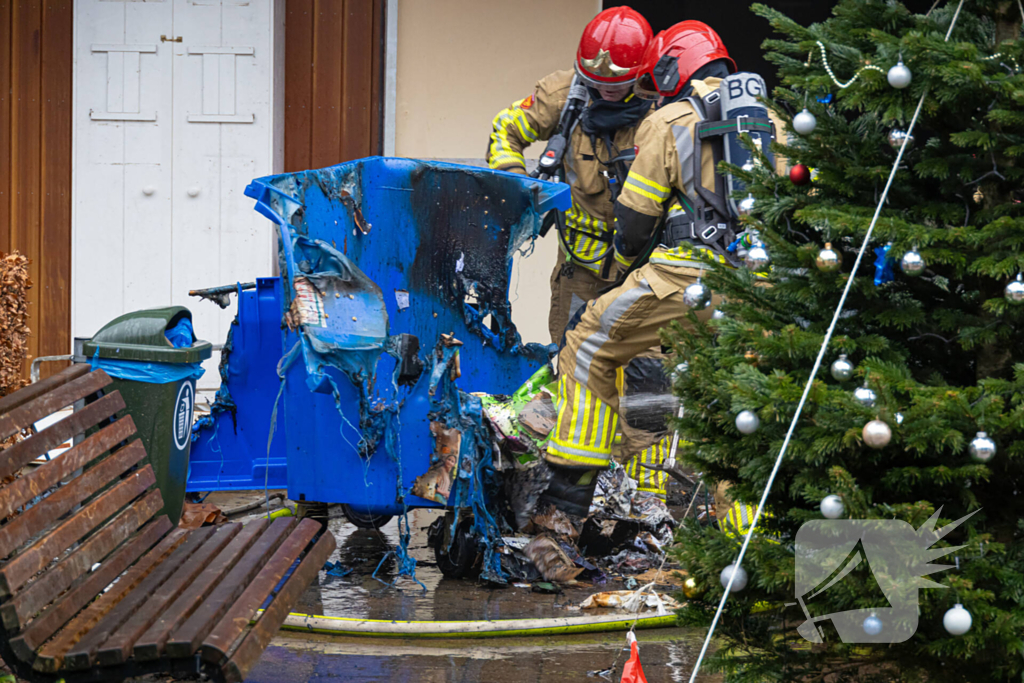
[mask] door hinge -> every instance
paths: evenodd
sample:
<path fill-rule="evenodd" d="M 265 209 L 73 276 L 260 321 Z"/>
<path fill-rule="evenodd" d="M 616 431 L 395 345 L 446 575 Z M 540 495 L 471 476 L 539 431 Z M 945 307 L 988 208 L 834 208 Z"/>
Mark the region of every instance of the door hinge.
<path fill-rule="evenodd" d="M 161 35 L 160 38 L 161 42 L 174 42 L 181 43 L 183 38 L 181 36 L 174 38 L 170 38 L 165 35 Z"/>

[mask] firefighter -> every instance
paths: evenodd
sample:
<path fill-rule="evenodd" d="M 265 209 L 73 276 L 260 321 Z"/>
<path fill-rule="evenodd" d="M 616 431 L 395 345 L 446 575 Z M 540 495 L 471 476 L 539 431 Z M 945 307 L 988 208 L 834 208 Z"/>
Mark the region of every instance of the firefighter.
<path fill-rule="evenodd" d="M 566 332 L 566 342 L 559 355 L 558 417 L 545 457 L 556 473 L 548 499 L 570 501 L 567 507 L 579 507 L 592 496 L 595 471 L 608 466 L 612 457 L 612 440 L 619 423 L 619 393 L 615 383 L 621 367 L 660 342 L 659 330 L 673 320 L 684 321 L 690 307 L 683 299 L 684 290 L 699 279 L 704 257 L 736 265 L 736 255 L 727 248 L 736 241 L 741 226 L 728 212 L 724 180 L 715 172 L 715 146 L 697 135 L 699 123 L 721 98 L 718 85 L 737 70 L 718 34 L 701 22 L 685 21 L 659 34 L 647 50 L 634 91 L 660 99 L 659 108 L 646 118 L 636 136 L 637 153 L 616 206 L 615 255 L 620 264 L 628 269 L 637 258 L 646 263 L 628 273 L 622 284 L 587 305 L 575 326 Z M 713 128 L 709 135 L 721 127 L 735 133 L 741 120 L 744 132 L 756 131 L 770 138 L 771 125 L 766 112 Z M 664 460 L 668 439 L 657 440 L 629 464 L 631 473 L 639 480 L 639 460 L 656 465 Z M 696 312 L 698 319 L 707 320 L 713 314 L 713 305 Z M 762 84 L 760 76 L 744 73 Z"/>
<path fill-rule="evenodd" d="M 549 328 L 552 343 L 559 343 L 571 314 L 614 280 L 615 264 L 612 247 L 613 205 L 626 176 L 633 149 L 635 130 L 650 108 L 650 103 L 632 93 L 632 85 L 653 31 L 639 13 L 625 6 L 602 11 L 587 25 L 580 40 L 574 68 L 555 72 L 538 81 L 532 94 L 499 113 L 495 119 L 486 158 L 490 168 L 526 174 L 523 150 L 533 142 L 564 136 L 567 146 L 562 161 L 564 178 L 571 185 L 572 205 L 560 222 L 560 253 L 550 279 L 551 293 Z M 550 144 L 545 154 L 556 155 Z"/>

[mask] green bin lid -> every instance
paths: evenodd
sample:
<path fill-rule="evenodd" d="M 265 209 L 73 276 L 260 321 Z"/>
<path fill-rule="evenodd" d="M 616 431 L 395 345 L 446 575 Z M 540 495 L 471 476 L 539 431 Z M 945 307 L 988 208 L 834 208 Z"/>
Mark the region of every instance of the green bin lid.
<path fill-rule="evenodd" d="M 136 311 L 125 314 L 108 323 L 91 339 L 84 344 L 83 351 L 87 358 L 93 358 L 98 351 L 99 358 L 128 360 L 144 362 L 179 363 L 196 363 L 210 358 L 212 354 L 211 342 L 198 340 L 190 347 L 174 348 L 165 333 L 184 318 L 191 320 L 191 312 L 183 306 L 168 307 Z"/>

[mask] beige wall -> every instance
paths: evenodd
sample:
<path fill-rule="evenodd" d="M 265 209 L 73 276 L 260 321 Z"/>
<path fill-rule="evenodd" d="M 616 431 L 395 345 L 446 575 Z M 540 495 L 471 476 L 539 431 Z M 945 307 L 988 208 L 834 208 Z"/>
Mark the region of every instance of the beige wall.
<path fill-rule="evenodd" d="M 398 0 L 397 90 L 395 104 L 395 151 L 398 156 L 447 159 L 482 159 L 487 146 L 491 120 L 500 109 L 531 93 L 536 80 L 556 70 L 571 68 L 582 27 L 601 9 L 599 0 Z M 548 283 L 551 270 L 558 255 L 557 238 L 551 233 L 537 244 L 532 256 L 514 264 L 512 286 L 513 318 L 525 341 L 548 342 L 547 314 L 550 292 Z M 535 158 L 544 147 L 536 143 L 527 154 Z"/>

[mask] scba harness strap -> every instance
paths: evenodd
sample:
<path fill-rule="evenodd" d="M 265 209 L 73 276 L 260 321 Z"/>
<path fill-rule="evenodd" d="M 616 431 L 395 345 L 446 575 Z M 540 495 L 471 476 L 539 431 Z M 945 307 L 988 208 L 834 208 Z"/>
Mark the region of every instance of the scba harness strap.
<path fill-rule="evenodd" d="M 762 152 L 772 160 L 768 146 L 775 133 L 774 123 L 767 117 L 767 111 L 756 99 L 765 92 L 763 81 L 759 75 L 750 73 L 737 73 L 724 78 L 720 87 L 703 98 L 691 97 L 686 98 L 700 119 L 695 128 L 692 157 L 693 197 L 677 192 L 675 198 L 682 210 L 670 210 L 665 223 L 666 246 L 674 248 L 687 245 L 710 250 L 735 267 L 741 263 L 738 255 L 728 249 L 741 232 L 735 203 L 729 196 L 746 188 L 742 182 L 731 176 L 725 177 L 716 170 L 722 159 L 739 166 L 752 160 L 751 152 L 739 144 L 739 136 L 747 132 L 761 143 Z M 703 186 L 703 146 L 706 140 L 711 144 L 714 170 L 714 191 Z M 730 117 L 722 118 L 724 100 Z"/>

